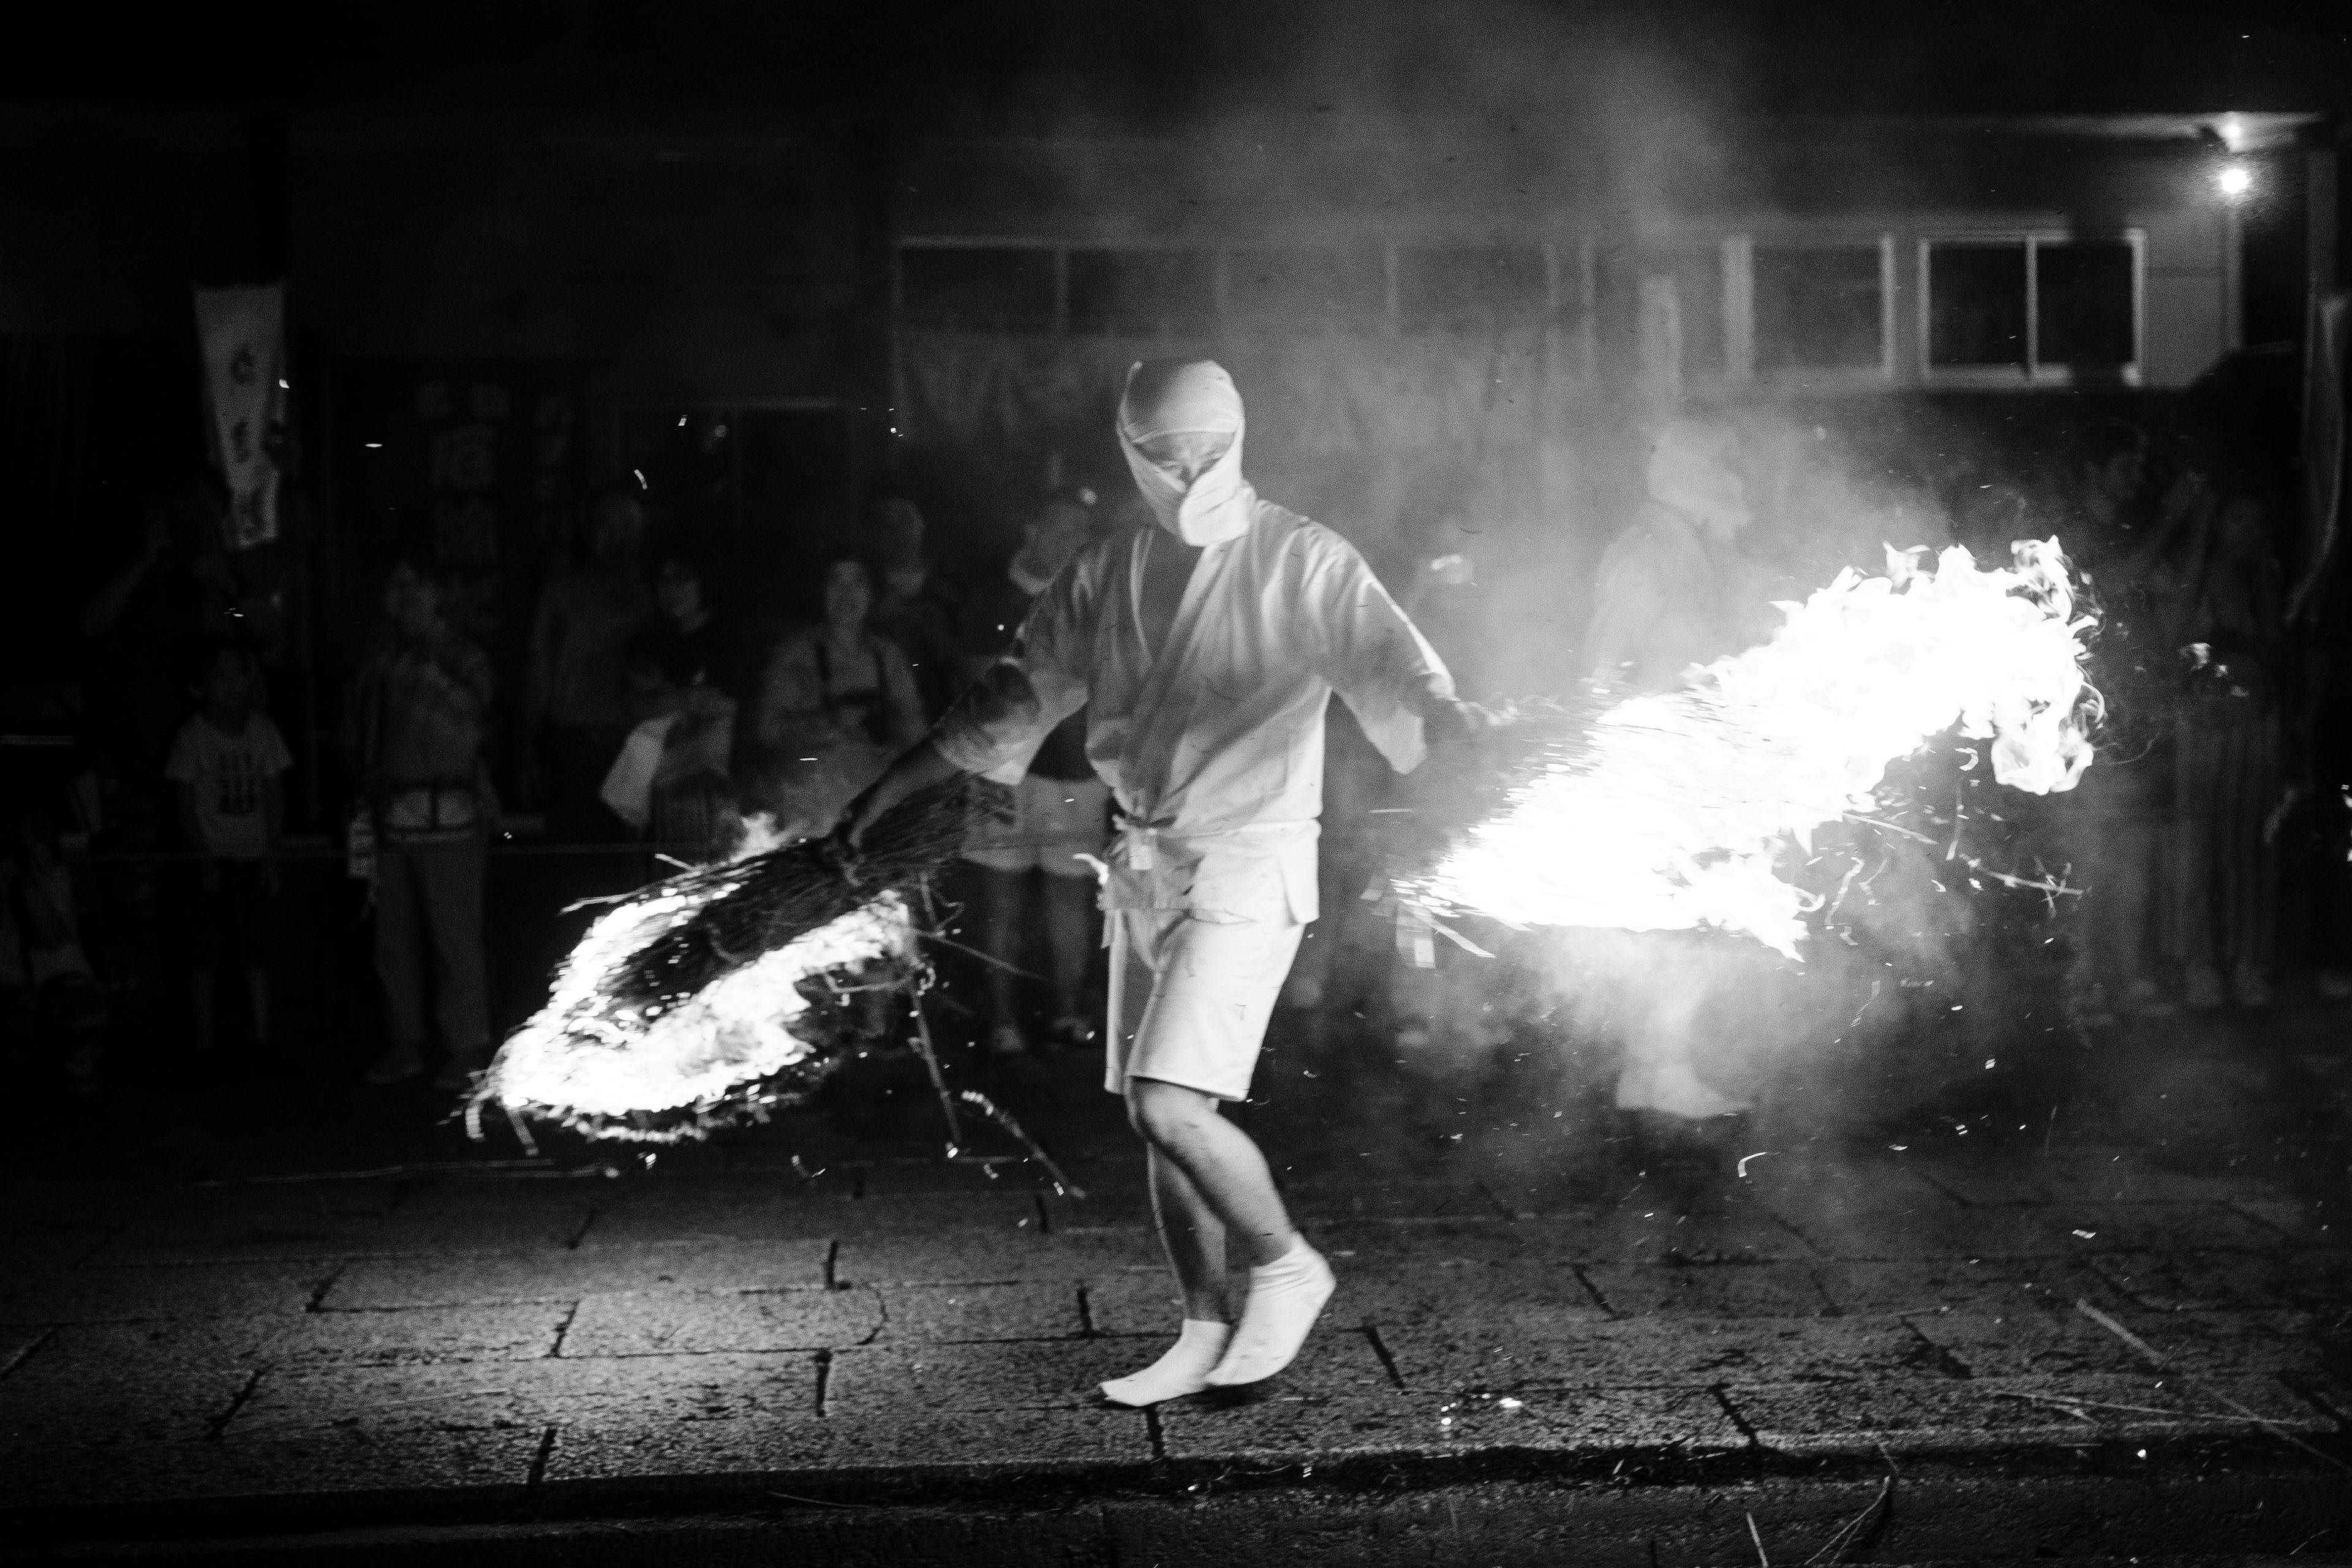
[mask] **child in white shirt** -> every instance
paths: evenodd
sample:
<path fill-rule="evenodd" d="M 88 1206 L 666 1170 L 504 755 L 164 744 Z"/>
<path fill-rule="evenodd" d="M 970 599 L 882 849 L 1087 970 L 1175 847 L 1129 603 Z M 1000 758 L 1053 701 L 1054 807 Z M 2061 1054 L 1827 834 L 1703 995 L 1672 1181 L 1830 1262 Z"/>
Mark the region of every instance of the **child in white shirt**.
<path fill-rule="evenodd" d="M 189 925 L 194 1050 L 202 1057 L 215 1046 L 215 974 L 224 963 L 236 963 L 246 973 L 253 1043 L 257 1055 L 268 1055 L 270 1009 L 268 955 L 271 906 L 278 891 L 276 856 L 284 820 L 281 776 L 293 761 L 278 729 L 267 715 L 253 710 L 260 674 L 250 652 L 227 643 L 209 652 L 195 688 L 202 705 L 180 730 L 167 763 L 165 775 L 176 783 L 184 837 L 199 857 L 194 916 Z"/>

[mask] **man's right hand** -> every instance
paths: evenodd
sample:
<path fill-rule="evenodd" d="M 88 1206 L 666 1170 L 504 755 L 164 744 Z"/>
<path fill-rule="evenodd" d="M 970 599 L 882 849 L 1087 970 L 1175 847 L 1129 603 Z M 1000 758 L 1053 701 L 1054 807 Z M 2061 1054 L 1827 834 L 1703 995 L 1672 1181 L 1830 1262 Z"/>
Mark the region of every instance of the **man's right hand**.
<path fill-rule="evenodd" d="M 852 852 L 861 847 L 865 834 L 883 816 L 908 797 L 955 777 L 960 771 L 927 738 L 898 755 L 873 784 L 848 805 L 832 836 L 836 844 Z"/>

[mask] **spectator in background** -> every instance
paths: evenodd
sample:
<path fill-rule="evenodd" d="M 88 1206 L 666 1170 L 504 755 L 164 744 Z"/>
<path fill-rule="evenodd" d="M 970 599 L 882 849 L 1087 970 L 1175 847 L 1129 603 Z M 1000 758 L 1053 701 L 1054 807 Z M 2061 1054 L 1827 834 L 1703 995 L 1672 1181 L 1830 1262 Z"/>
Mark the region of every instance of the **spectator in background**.
<path fill-rule="evenodd" d="M 872 621 L 875 631 L 897 645 L 905 655 L 914 675 L 926 721 L 938 717 L 961 689 L 961 647 L 956 633 L 961 617 L 957 595 L 939 574 L 927 550 L 925 520 L 913 501 L 893 497 L 878 502 L 873 512 L 873 533 L 879 569 Z"/>
<path fill-rule="evenodd" d="M 260 672 L 253 654 L 236 643 L 213 645 L 200 666 L 195 692 L 201 706 L 179 730 L 164 772 L 176 785 L 184 842 L 198 855 L 189 933 L 193 1047 L 200 1061 L 210 1059 L 215 1038 L 216 974 L 231 964 L 244 973 L 252 1046 L 256 1058 L 267 1064 L 271 1054 L 270 912 L 278 890 L 276 858 L 285 820 L 281 777 L 294 761 L 278 730 L 267 715 L 253 711 Z"/>
<path fill-rule="evenodd" d="M 1596 573 L 1593 613 L 1584 641 L 1589 678 L 1641 691 L 1664 689 L 1690 668 L 1759 641 L 1769 628 L 1760 573 L 1738 550 L 1738 538 L 1751 519 L 1739 465 L 1739 438 L 1727 425 L 1685 418 L 1669 424 L 1655 439 L 1644 475 L 1649 497 L 1605 552 Z"/>
<path fill-rule="evenodd" d="M 2175 934 L 2185 1005 L 2199 1009 L 2269 1005 L 2278 896 L 2275 816 L 2284 796 L 2281 680 L 2288 652 L 2281 569 L 2275 554 L 2268 510 L 2254 489 L 2231 476 L 2210 440 L 2192 440 L 2189 457 L 2167 499 L 2167 510 L 2185 522 L 2189 541 L 2182 560 L 2181 608 L 2177 643 L 2193 661 L 2175 743 Z"/>
<path fill-rule="evenodd" d="M 432 954 L 432 991 L 446 1057 L 436 1084 L 459 1089 L 489 1061 L 489 1040 L 483 930 L 483 900 L 487 840 L 498 810 L 484 765 L 483 743 L 494 679 L 484 649 L 446 624 L 435 577 L 415 563 L 394 566 L 383 589 L 388 631 L 359 672 L 347 709 L 351 744 L 377 829 L 375 962 L 385 993 L 390 1048 L 367 1072 L 370 1083 L 390 1086 L 425 1072 L 428 946 Z"/>
<path fill-rule="evenodd" d="M 83 603 L 78 624 L 88 647 L 86 689 L 90 742 L 121 772 L 141 780 L 157 780 L 187 708 L 186 671 L 203 640 L 234 636 L 237 589 L 221 542 L 228 495 L 217 476 L 205 468 L 156 497 L 143 515 L 139 552 Z"/>
<path fill-rule="evenodd" d="M 758 696 L 753 730 L 762 754 L 761 802 L 775 814 L 777 828 L 791 839 L 829 831 L 845 805 L 877 776 L 892 756 L 921 738 L 929 723 L 906 653 L 873 627 L 874 573 L 858 555 L 841 555 L 826 564 L 824 621 L 789 635 L 778 644 L 768 662 Z"/>
<path fill-rule="evenodd" d="M 709 604 L 702 565 L 690 556 L 672 552 L 662 559 L 654 576 L 654 597 L 657 615 L 631 646 L 627 681 L 636 712 L 667 723 L 661 765 L 652 783 L 648 826 L 653 840 L 680 852 L 715 853 L 735 817 L 731 775 L 734 731 L 752 684 L 737 626 Z"/>
<path fill-rule="evenodd" d="M 20 1040 L 61 1052 L 68 1087 L 77 1094 L 94 1094 L 103 1087 L 100 1077 L 110 1004 L 80 938 L 80 911 L 72 873 L 61 854 L 57 809 L 10 786 L 0 815 L 6 830 L 0 837 L 0 1036 L 13 1047 Z"/>
<path fill-rule="evenodd" d="M 980 879 L 981 948 L 1000 963 L 990 969 L 989 1050 L 998 1056 L 1021 1056 L 1029 1046 L 1016 1014 L 1013 967 L 1021 963 L 1025 915 L 1034 896 L 1042 910 L 1054 1010 L 1048 1037 L 1066 1047 L 1087 1045 L 1096 1035 L 1086 991 L 1092 954 L 1099 945 L 1093 866 L 1086 857 L 1101 857 L 1108 836 L 1110 795 L 1085 755 L 1086 715 L 1081 710 L 1047 733 L 997 818 L 976 826 L 962 853 L 983 870 Z M 965 605 L 964 675 L 975 679 L 1011 647 L 1031 605 L 1093 535 L 1095 497 L 1091 490 L 1071 489 L 1055 492 L 1026 529 L 1024 542 L 1001 581 L 982 585 Z"/>
<path fill-rule="evenodd" d="M 588 506 L 588 560 L 554 573 L 543 588 L 534 615 L 522 701 L 526 769 L 536 762 L 537 775 L 526 774 L 532 791 L 544 801 L 553 836 L 567 842 L 595 842 L 616 837 L 620 824 L 599 801 L 599 791 L 635 719 L 625 679 L 630 647 L 652 616 L 653 604 L 637 560 L 645 531 L 644 508 L 634 490 L 610 487 L 594 494 Z"/>
<path fill-rule="evenodd" d="M 1728 426 L 1684 418 L 1667 425 L 1654 441 L 1644 475 L 1648 496 L 1627 528 L 1608 546 L 1597 572 L 1593 616 L 1585 639 L 1590 679 L 1638 691 L 1666 689 L 1692 667 L 1759 641 L 1766 627 L 1761 576 L 1738 550 L 1738 538 L 1751 520 L 1739 459 L 1738 437 Z M 1748 1111 L 1748 1099 L 1700 1077 L 1697 1016 L 1711 992 L 1725 984 L 1704 963 L 1707 949 L 1673 933 L 1645 933 L 1644 945 L 1658 966 L 1685 966 L 1690 982 L 1664 994 L 1637 987 L 1622 1033 L 1623 1062 L 1615 1091 L 1616 1107 L 1670 1133 L 1688 1132 L 1694 1126 L 1737 1127 L 1721 1121 Z"/>
<path fill-rule="evenodd" d="M 2079 837 L 2065 858 L 2089 868 L 2079 912 L 2082 932 L 2072 986 L 2076 1015 L 2088 1024 L 2108 1020 L 2116 1006 L 2140 1016 L 2163 1016 L 2174 1006 L 2155 978 L 2155 915 L 2166 899 L 2164 836 L 2171 822 L 2173 787 L 2172 731 L 2179 683 L 2172 574 L 2159 551 L 2163 540 L 2141 514 L 2148 442 L 2145 431 L 2123 420 L 2104 418 L 2075 434 L 2061 473 L 2067 511 L 2058 535 L 2098 595 L 2105 613 L 2091 677 L 2106 698 L 2110 721 L 2098 766 L 2090 770 L 2063 808 Z"/>

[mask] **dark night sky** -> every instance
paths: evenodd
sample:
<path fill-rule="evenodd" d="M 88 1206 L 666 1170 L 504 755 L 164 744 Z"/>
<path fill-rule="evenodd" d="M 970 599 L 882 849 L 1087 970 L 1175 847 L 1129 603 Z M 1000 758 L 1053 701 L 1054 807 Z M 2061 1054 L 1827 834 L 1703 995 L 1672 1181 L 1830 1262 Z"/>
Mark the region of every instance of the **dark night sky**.
<path fill-rule="evenodd" d="M 1496 56 L 1513 63 L 1514 97 L 1582 91 L 1595 62 L 1636 53 L 1657 78 L 1725 109 L 1772 112 L 2088 112 L 2334 108 L 2352 93 L 2352 5 L 2200 0 L 1669 0 L 1571 3 L 1167 0 L 1149 5 L 1109 0 L 793 4 L 786 0 L 684 0 L 625 7 L 415 0 L 362 7 L 276 5 L 240 7 L 241 31 L 205 7 L 131 28 L 121 13 L 90 7 L 91 23 L 57 25 L 49 47 L 12 47 L 0 65 L 0 97 L 636 108 L 786 121 L 885 118 L 910 128 L 1003 133 L 1086 126 L 1151 132 L 1234 109 L 1338 112 L 1461 111 Z"/>

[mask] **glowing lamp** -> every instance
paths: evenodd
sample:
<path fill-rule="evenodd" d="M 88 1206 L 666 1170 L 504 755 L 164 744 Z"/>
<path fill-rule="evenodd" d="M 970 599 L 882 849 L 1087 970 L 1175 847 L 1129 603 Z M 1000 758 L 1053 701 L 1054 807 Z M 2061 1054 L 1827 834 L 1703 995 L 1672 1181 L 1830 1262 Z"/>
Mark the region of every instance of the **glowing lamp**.
<path fill-rule="evenodd" d="M 2241 199 L 2248 194 L 2253 183 L 2252 171 L 2242 163 L 2231 163 L 2220 169 L 2215 176 L 2216 187 L 2224 197 L 2232 200 Z"/>

